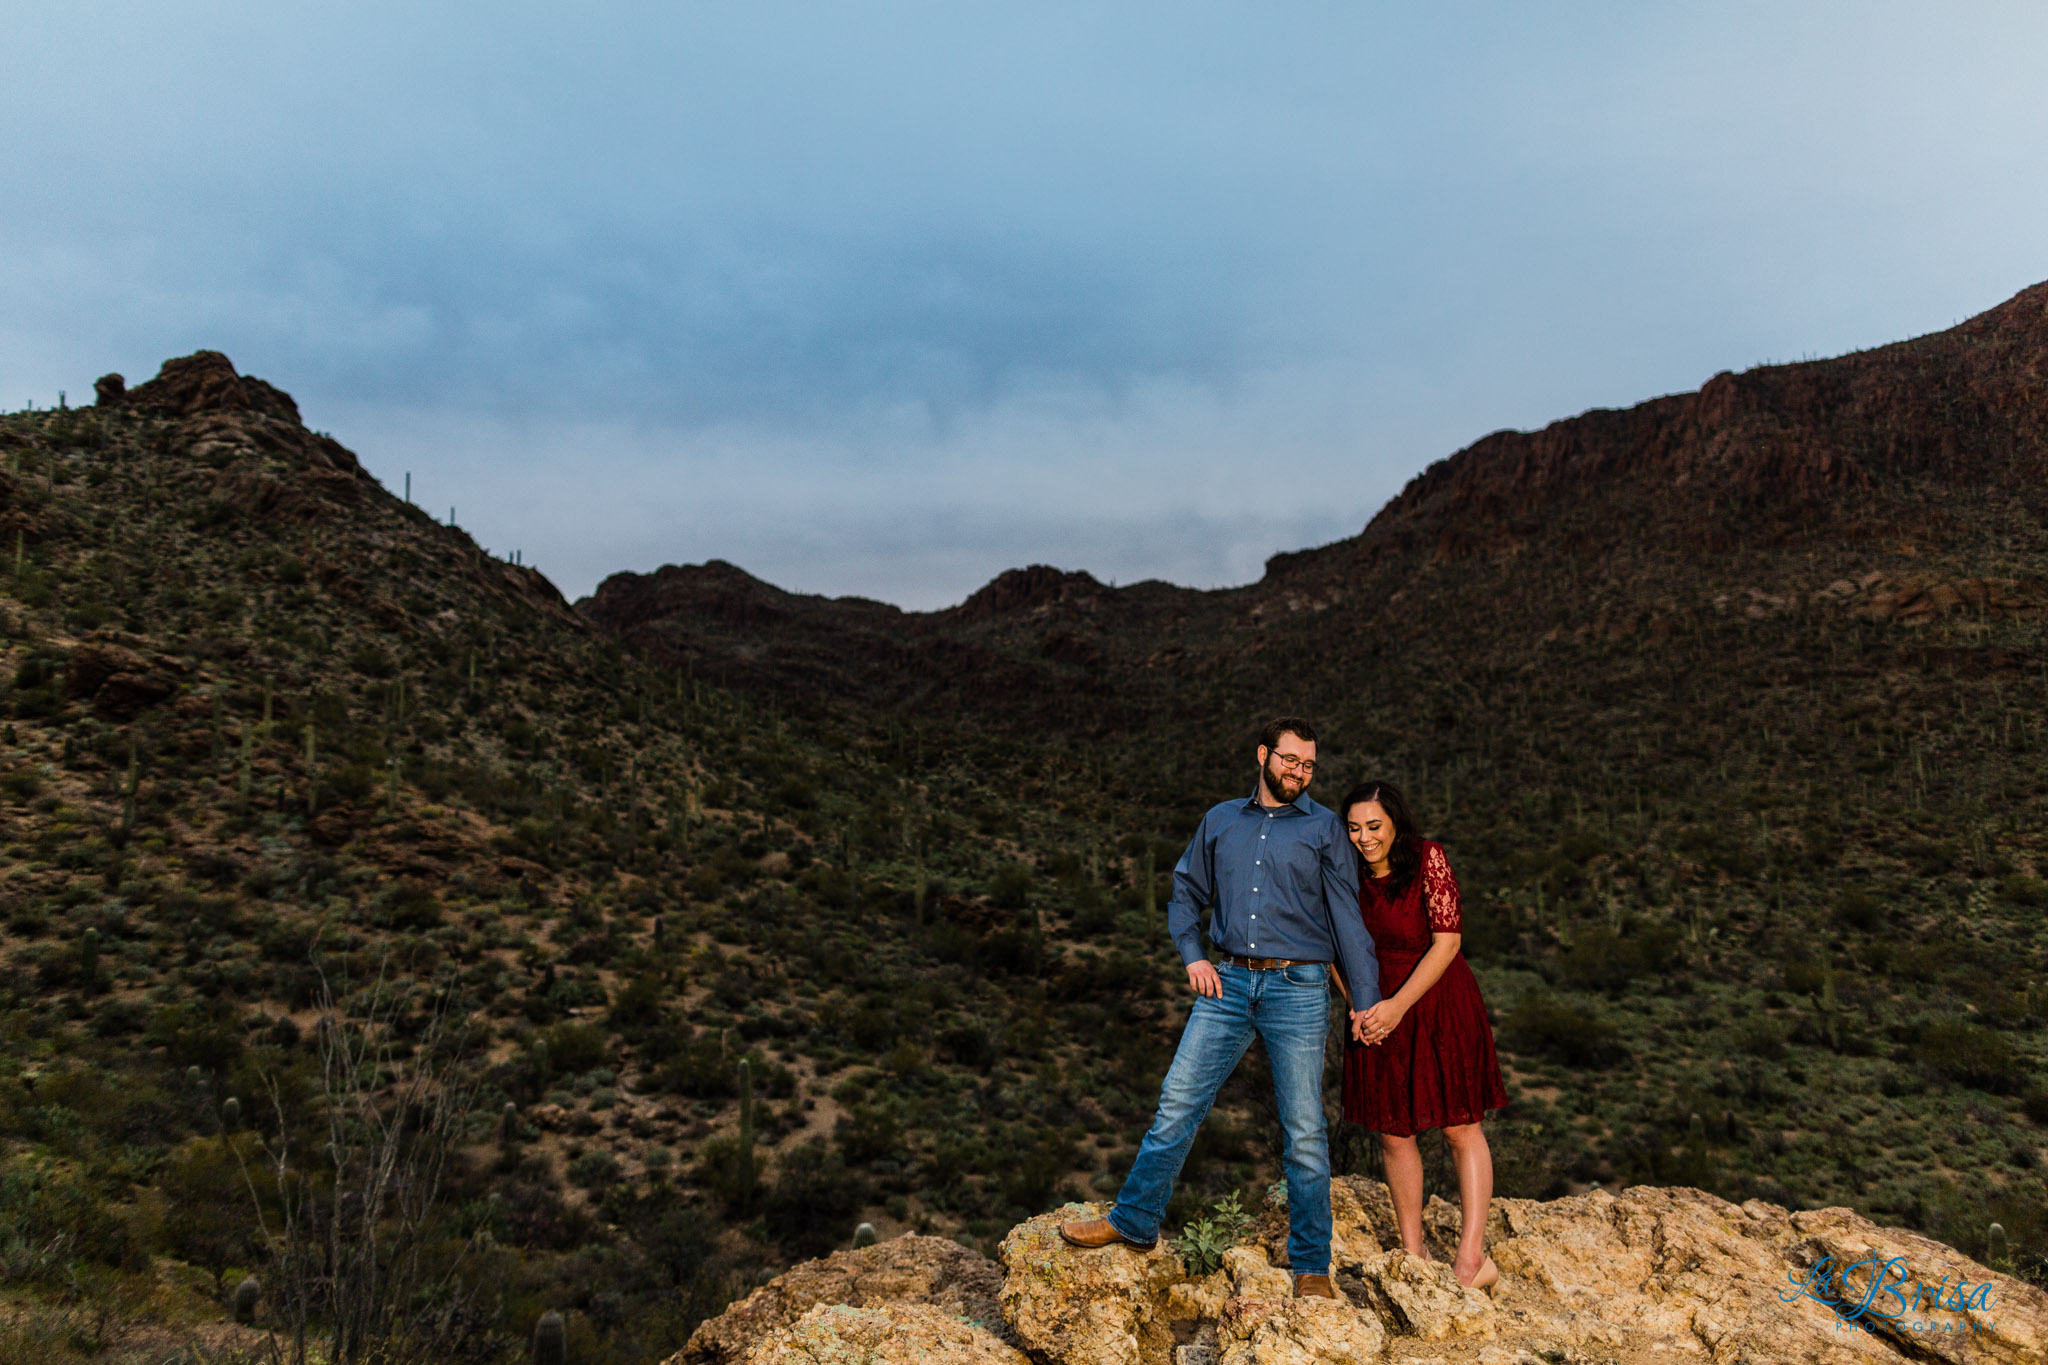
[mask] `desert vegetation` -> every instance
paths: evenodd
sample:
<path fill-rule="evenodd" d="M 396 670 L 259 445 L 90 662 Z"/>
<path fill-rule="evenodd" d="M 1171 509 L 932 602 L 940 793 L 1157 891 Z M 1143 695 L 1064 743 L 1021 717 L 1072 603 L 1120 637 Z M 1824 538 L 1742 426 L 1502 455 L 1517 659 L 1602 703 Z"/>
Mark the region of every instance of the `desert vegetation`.
<path fill-rule="evenodd" d="M 1822 594 L 1840 574 L 1902 571 L 1880 544 L 1743 543 L 1714 564 L 1592 561 L 1561 542 L 1515 561 L 1517 587 L 1419 558 L 1361 566 L 1353 591 L 1420 603 L 1393 633 L 1308 609 L 1249 626 L 1242 595 L 1182 632 L 1189 665 L 1142 730 L 1010 728 L 941 705 L 859 706 L 829 689 L 730 688 L 692 665 L 598 631 L 545 583 L 376 486 L 339 447 L 258 402 L 168 411 L 148 403 L 0 417 L 0 1359 L 253 1358 L 302 1340 L 400 1358 L 509 1361 L 550 1342 L 579 1364 L 657 1359 L 704 1317 L 791 1261 L 851 1244 L 858 1226 L 931 1231 L 980 1247 L 1066 1196 L 1112 1194 L 1151 1110 L 1186 1001 L 1162 923 L 1170 869 L 1202 807 L 1250 784 L 1248 734 L 1269 707 L 1312 707 L 1329 735 L 1319 796 L 1373 773 L 1405 782 L 1468 893 L 1466 946 L 1495 1013 L 1514 1099 L 1494 1129 L 1502 1192 L 1531 1196 L 1645 1180 L 1797 1205 L 1846 1204 L 2042 1277 L 2044 1082 L 2048 645 L 2038 611 L 1955 610 L 1921 622 L 1868 610 L 1872 587 Z M 1254 1058 L 1202 1134 L 1169 1224 L 1180 1229 L 1235 1193 L 1251 1208 L 1278 1168 L 1270 1089 Z M 1951 525 L 2000 528 L 1996 564 L 1921 556 L 1923 572 L 2038 577 L 2043 550 L 2022 489 L 1917 489 Z M 1339 1169 L 1371 1172 L 1373 1143 L 1340 1129 Z M 387 1236 L 369 1263 L 336 1250 L 348 1226 Z"/>

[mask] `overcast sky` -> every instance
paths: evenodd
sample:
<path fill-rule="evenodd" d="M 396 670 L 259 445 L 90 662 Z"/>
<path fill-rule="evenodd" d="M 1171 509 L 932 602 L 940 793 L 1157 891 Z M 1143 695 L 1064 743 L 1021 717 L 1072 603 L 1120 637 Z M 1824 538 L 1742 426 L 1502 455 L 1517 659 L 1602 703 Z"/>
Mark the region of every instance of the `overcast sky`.
<path fill-rule="evenodd" d="M 612 571 L 723 557 L 787 588 L 945 606 L 1005 568 L 1035 562 L 1209 587 L 1255 580 L 1267 555 L 1352 534 L 1418 469 L 1484 434 L 1698 386 L 1717 370 L 1856 349 L 1944 327 L 2048 276 L 2048 10 L 2040 4 L 1271 4 L 661 3 L 546 6 L 8 3 L 0 106 L 0 407 L 79 399 L 106 370 L 140 382 L 166 357 L 210 347 L 293 393 L 315 426 L 501 553 L 519 548 L 573 598 Z"/>

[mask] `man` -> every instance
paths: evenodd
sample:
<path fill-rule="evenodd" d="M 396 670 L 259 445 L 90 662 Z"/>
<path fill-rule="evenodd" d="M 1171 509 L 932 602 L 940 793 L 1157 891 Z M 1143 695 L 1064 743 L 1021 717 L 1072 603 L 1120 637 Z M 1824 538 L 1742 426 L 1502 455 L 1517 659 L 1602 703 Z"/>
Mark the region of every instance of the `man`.
<path fill-rule="evenodd" d="M 1285 1140 L 1284 1160 L 1290 1212 L 1289 1252 L 1296 1295 L 1336 1296 L 1328 1274 L 1331 1231 L 1328 1149 L 1321 1095 L 1332 963 L 1340 967 L 1349 986 L 1353 1029 L 1380 997 L 1376 952 L 1360 915 L 1356 857 L 1339 816 L 1304 795 L 1315 773 L 1316 735 L 1310 723 L 1285 716 L 1267 723 L 1257 749 L 1258 782 L 1252 798 L 1222 802 L 1207 813 L 1175 870 L 1167 923 L 1197 997 L 1162 1089 L 1158 1111 L 1108 1217 L 1062 1224 L 1061 1235 L 1076 1246 L 1153 1246 L 1184 1159 L 1221 1086 L 1258 1033 L 1269 1056 Z M 1210 932 L 1224 960 L 1212 965 L 1201 941 L 1198 910 L 1213 902 Z"/>

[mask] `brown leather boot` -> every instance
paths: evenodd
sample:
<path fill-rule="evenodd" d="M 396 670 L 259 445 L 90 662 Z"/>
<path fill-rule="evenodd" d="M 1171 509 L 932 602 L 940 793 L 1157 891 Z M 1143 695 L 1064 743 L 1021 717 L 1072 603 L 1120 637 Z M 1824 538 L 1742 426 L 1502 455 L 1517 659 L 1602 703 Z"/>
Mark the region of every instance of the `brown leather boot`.
<path fill-rule="evenodd" d="M 1338 1298 L 1331 1277 L 1325 1274 L 1297 1274 L 1294 1278 L 1294 1295 L 1298 1298 L 1307 1297 Z"/>
<path fill-rule="evenodd" d="M 1072 1245 L 1085 1248 L 1097 1248 L 1124 1243 L 1139 1250 L 1150 1250 L 1156 1243 L 1138 1243 L 1126 1238 L 1105 1218 L 1062 1223 L 1058 1229 L 1063 1239 Z"/>

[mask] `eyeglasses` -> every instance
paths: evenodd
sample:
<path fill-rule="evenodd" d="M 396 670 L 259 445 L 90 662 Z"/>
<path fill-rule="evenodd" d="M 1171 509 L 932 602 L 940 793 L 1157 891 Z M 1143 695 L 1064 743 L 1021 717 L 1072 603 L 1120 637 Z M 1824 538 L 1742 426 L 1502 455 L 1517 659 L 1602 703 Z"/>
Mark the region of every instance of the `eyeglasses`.
<path fill-rule="evenodd" d="M 1270 757 L 1289 770 L 1298 772 L 1306 776 L 1312 776 L 1317 768 L 1314 760 L 1305 760 L 1298 756 L 1272 751 Z"/>

